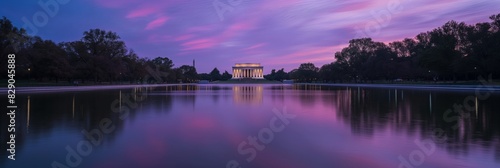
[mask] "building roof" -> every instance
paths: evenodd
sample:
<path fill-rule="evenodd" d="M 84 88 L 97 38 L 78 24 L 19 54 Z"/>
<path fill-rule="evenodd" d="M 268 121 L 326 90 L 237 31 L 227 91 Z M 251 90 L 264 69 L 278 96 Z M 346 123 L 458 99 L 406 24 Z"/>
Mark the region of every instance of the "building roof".
<path fill-rule="evenodd" d="M 241 67 L 257 67 L 255 68 L 259 67 L 263 67 L 259 64 L 261 63 L 236 63 L 234 67 L 233 65 L 234 68 Z"/>

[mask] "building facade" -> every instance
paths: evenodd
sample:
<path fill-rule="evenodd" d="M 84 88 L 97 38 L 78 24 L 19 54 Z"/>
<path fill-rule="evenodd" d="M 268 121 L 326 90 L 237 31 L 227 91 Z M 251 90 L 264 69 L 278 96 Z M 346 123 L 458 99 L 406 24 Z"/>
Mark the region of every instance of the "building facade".
<path fill-rule="evenodd" d="M 232 79 L 264 79 L 263 74 L 263 66 L 260 65 L 260 63 L 238 63 L 233 66 L 233 72 Z"/>

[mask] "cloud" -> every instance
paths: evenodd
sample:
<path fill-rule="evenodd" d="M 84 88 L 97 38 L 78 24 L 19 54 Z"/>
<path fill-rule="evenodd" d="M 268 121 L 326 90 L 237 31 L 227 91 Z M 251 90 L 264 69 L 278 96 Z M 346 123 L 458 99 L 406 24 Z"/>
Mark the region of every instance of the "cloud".
<path fill-rule="evenodd" d="M 138 0 L 94 0 L 96 3 L 102 6 L 112 8 L 117 8 L 122 7 L 133 4 L 140 2 L 142 1 Z"/>
<path fill-rule="evenodd" d="M 137 9 L 132 11 L 127 14 L 126 18 L 132 18 L 143 17 L 148 16 L 154 13 L 158 12 L 158 8 L 156 7 L 146 7 L 148 8 L 143 8 Z"/>
<path fill-rule="evenodd" d="M 366 26 L 370 24 L 381 24 L 376 14 L 387 11 L 391 2 L 398 2 L 402 10 L 396 13 L 390 13 L 390 20 L 384 23 L 376 33 L 366 35 L 377 41 L 388 42 L 414 36 L 421 32 L 431 30 L 450 20 L 463 21 L 470 24 L 488 21 L 488 16 L 499 13 L 500 1 L 474 0 L 398 0 L 391 1 L 383 0 L 354 0 L 350 1 L 334 0 L 274 0 L 270 1 L 260 0 L 244 1 L 239 5 L 231 6 L 232 10 L 224 13 L 224 20 L 220 21 L 217 11 L 213 8 L 212 1 L 186 0 L 153 0 L 149 1 L 129 0 L 94 0 L 100 7 L 111 8 L 105 15 L 119 15 L 115 25 L 97 25 L 107 27 L 118 32 L 127 32 L 124 39 L 130 41 L 138 46 L 130 46 L 140 55 L 148 56 L 153 55 L 170 55 L 174 61 L 189 62 L 194 58 L 203 58 L 208 57 L 217 65 L 199 63 L 199 72 L 209 71 L 215 66 L 224 69 L 228 61 L 261 62 L 266 62 L 267 66 L 279 66 L 288 69 L 296 68 L 302 62 L 314 62 L 317 66 L 334 61 L 334 53 L 341 50 L 342 46 L 347 46 L 348 41 L 356 37 L 358 30 L 366 30 Z M 169 24 L 168 31 L 161 29 Z M 136 41 L 144 42 L 137 45 Z M 266 69 L 279 68 L 271 67 Z"/>
<path fill-rule="evenodd" d="M 213 39 L 207 38 L 205 39 L 198 39 L 183 43 L 182 46 L 185 48 L 181 49 L 184 51 L 191 50 L 196 50 L 209 48 L 215 46 L 217 42 Z"/>
<path fill-rule="evenodd" d="M 169 19 L 168 17 L 164 16 L 162 17 L 160 17 L 148 23 L 145 29 L 146 30 L 150 30 L 155 29 L 165 24 Z"/>
<path fill-rule="evenodd" d="M 266 43 L 258 43 L 260 44 L 256 44 L 252 46 L 246 48 L 243 50 L 251 50 L 259 48 L 266 45 Z"/>

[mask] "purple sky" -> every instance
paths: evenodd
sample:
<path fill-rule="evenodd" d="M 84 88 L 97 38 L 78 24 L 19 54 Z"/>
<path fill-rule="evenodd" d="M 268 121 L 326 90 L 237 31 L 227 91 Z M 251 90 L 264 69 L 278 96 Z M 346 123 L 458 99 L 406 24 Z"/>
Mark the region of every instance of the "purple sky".
<path fill-rule="evenodd" d="M 244 62 L 261 63 L 264 67 L 265 73 L 269 73 L 271 69 L 285 68 L 286 72 L 298 67 L 300 63 L 311 62 L 318 66 L 334 61 L 334 53 L 346 46 L 349 40 L 358 37 L 370 37 L 377 41 L 388 42 L 414 36 L 419 33 L 438 27 L 450 20 L 463 21 L 470 24 L 489 21 L 488 16 L 500 13 L 500 1 L 496 0 L 353 0 L 346 1 L 334 0 L 147 0 L 88 0 L 84 1 L 68 0 L 40 0 L 40 2 L 69 2 L 59 5 L 58 11 L 49 15 L 45 12 L 48 19 L 44 20 L 42 13 L 44 10 L 36 0 L 28 2 L 15 0 L 1 0 L 0 5 L 0 14 L 12 20 L 18 28 L 25 24 L 22 18 L 34 23 L 33 17 L 38 18 L 37 35 L 57 42 L 79 40 L 83 32 L 92 28 L 99 28 L 116 32 L 139 56 L 153 58 L 158 56 L 167 57 L 173 60 L 176 67 L 186 64 L 191 65 L 194 58 L 198 72 L 208 72 L 215 67 L 222 71 L 226 70 L 230 72 L 232 64 Z M 219 4 L 217 9 L 213 4 Z"/>

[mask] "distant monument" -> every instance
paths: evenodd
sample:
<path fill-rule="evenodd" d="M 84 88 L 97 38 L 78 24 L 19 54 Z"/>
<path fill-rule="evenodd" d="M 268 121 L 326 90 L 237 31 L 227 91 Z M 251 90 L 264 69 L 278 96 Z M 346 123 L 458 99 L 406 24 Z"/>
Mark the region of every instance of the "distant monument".
<path fill-rule="evenodd" d="M 263 66 L 260 65 L 260 63 L 236 63 L 234 67 L 233 65 L 233 72 L 232 79 L 264 79 L 263 74 Z"/>

